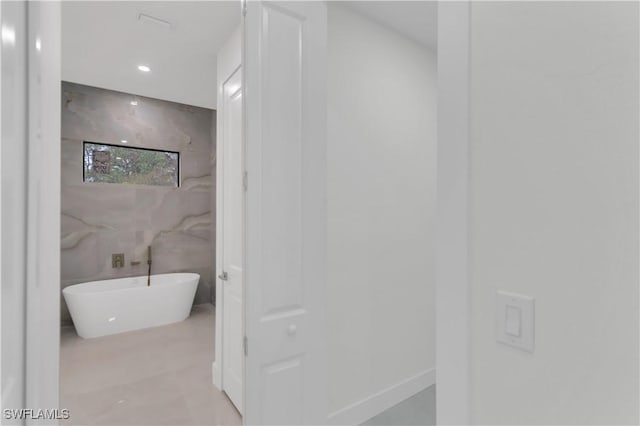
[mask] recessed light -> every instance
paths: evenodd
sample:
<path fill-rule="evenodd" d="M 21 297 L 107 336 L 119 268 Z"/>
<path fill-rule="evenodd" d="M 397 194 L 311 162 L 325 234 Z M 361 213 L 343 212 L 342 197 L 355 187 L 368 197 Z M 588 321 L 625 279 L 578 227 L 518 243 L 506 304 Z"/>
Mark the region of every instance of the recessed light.
<path fill-rule="evenodd" d="M 36 50 L 41 51 L 42 46 L 41 41 L 42 40 L 38 37 L 35 42 L 35 46 Z"/>
<path fill-rule="evenodd" d="M 151 70 L 149 66 L 143 65 L 139 65 L 138 68 L 140 71 L 145 72 L 150 72 Z"/>
<path fill-rule="evenodd" d="M 133 106 L 137 106 L 138 105 L 138 101 L 134 101 L 136 100 L 132 101 L 129 103 Z"/>
<path fill-rule="evenodd" d="M 121 143 L 125 144 L 129 142 L 126 140 L 121 140 Z"/>

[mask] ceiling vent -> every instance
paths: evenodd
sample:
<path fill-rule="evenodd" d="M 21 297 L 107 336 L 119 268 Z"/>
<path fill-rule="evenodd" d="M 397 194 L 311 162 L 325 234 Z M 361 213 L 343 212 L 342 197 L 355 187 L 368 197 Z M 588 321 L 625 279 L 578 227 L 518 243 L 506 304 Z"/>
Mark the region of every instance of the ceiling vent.
<path fill-rule="evenodd" d="M 169 30 L 174 29 L 174 24 L 170 21 L 152 16 L 144 13 L 138 13 L 138 21 L 144 23 L 148 24 L 152 24 L 158 27 L 161 27 Z"/>

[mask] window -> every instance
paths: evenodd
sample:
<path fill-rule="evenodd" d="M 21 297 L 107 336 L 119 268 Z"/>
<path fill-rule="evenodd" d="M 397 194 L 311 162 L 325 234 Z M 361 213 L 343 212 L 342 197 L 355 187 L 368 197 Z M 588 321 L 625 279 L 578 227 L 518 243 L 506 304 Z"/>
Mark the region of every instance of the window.
<path fill-rule="evenodd" d="M 169 187 L 179 187 L 179 153 L 175 152 L 150 149 L 137 148 L 89 142 L 84 141 L 84 165 L 83 182 L 150 185 Z"/>

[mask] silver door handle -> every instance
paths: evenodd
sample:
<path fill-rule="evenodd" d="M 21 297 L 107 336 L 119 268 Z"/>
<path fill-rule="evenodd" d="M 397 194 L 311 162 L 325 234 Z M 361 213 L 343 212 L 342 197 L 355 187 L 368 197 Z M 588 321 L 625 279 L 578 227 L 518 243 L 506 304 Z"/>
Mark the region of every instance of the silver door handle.
<path fill-rule="evenodd" d="M 219 276 L 218 274 L 218 278 L 224 281 L 226 281 L 228 280 L 228 276 L 227 272 L 223 271 L 222 272 Z"/>

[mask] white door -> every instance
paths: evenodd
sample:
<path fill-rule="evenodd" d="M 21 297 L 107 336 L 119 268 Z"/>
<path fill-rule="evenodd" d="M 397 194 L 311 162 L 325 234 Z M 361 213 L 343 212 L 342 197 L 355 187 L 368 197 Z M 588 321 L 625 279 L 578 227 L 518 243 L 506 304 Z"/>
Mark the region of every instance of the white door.
<path fill-rule="evenodd" d="M 326 358 L 324 308 L 325 303 L 326 171 L 326 4 L 322 2 L 282 2 L 248 1 L 244 24 L 244 44 L 243 59 L 245 110 L 244 120 L 248 185 L 246 200 L 245 331 L 248 338 L 248 352 L 245 370 L 245 424 L 327 424 Z"/>
<path fill-rule="evenodd" d="M 222 191 L 222 218 L 221 229 L 222 248 L 221 253 L 222 265 L 220 278 L 222 282 L 222 388 L 242 414 L 243 396 L 243 339 L 244 335 L 243 322 L 243 202 L 244 195 L 243 182 L 244 165 L 243 160 L 242 117 L 242 80 L 241 69 L 237 68 L 230 78 L 223 83 L 222 92 L 222 157 L 219 165 L 222 169 L 222 183 L 220 187 Z"/>

